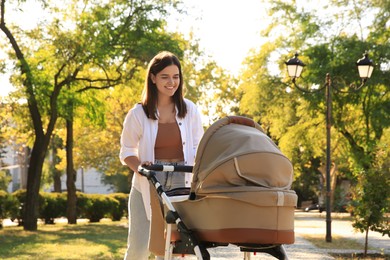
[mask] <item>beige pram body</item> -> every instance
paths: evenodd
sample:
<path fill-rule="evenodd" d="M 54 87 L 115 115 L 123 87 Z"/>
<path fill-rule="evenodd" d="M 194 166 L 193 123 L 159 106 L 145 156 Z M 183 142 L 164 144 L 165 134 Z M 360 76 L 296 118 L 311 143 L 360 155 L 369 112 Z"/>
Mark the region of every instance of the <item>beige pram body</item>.
<path fill-rule="evenodd" d="M 293 169 L 290 160 L 284 156 L 275 144 L 263 131 L 259 125 L 252 120 L 245 117 L 232 116 L 220 119 L 207 129 L 199 145 L 192 171 L 193 177 L 189 196 L 177 196 L 169 197 L 157 191 L 157 185 L 151 186 L 152 210 L 151 239 L 149 245 L 150 250 L 155 254 L 168 256 L 173 254 L 195 254 L 201 259 L 208 258 L 206 253 L 199 257 L 195 250 L 175 250 L 177 243 L 183 239 L 182 229 L 177 227 L 178 220 L 170 220 L 164 221 L 170 211 L 174 211 L 178 219 L 183 222 L 185 226 L 203 250 L 208 247 L 232 244 L 237 245 L 242 251 L 263 252 L 269 253 L 280 259 L 288 259 L 281 245 L 294 243 L 294 212 L 297 202 L 297 196 L 294 191 L 290 190 L 293 176 Z M 162 197 L 166 207 L 160 207 L 159 201 Z M 271 252 L 264 249 L 274 247 L 277 252 Z"/>

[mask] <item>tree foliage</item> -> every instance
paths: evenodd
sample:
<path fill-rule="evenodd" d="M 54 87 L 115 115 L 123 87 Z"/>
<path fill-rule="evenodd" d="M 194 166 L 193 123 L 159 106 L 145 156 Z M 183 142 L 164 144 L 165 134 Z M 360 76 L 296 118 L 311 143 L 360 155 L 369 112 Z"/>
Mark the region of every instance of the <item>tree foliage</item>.
<path fill-rule="evenodd" d="M 354 212 L 353 217 L 354 219 L 353 226 L 361 232 L 366 232 L 366 239 L 364 252 L 367 254 L 368 246 L 368 234 L 369 230 L 381 232 L 384 235 L 390 236 L 390 227 L 387 215 L 390 209 L 390 159 L 389 159 L 388 140 L 386 145 L 381 145 L 375 155 L 375 167 L 373 167 L 368 170 L 360 169 L 356 169 L 354 173 L 358 181 L 353 193 L 352 194 L 352 203 L 349 209 Z"/>
<path fill-rule="evenodd" d="M 131 185 L 132 174 L 127 167 L 120 164 L 118 156 L 120 145 L 120 137 L 123 125 L 123 121 L 127 113 L 135 104 L 140 102 L 146 71 L 146 64 L 138 69 L 131 80 L 114 88 L 102 91 L 82 92 L 83 100 L 94 99 L 90 104 L 99 104 L 89 109 L 88 102 L 78 107 L 75 134 L 77 141 L 75 144 L 75 164 L 77 168 L 82 166 L 95 168 L 104 174 L 103 181 L 114 185 L 118 191 L 124 192 L 128 192 Z M 182 64 L 185 89 L 185 97 L 196 103 L 204 104 L 201 102 L 204 94 L 203 90 L 210 81 L 217 81 L 219 74 L 210 76 L 209 70 L 222 72 L 213 61 L 207 61 L 202 62 L 198 60 L 203 54 L 196 42 L 192 40 L 185 41 L 179 36 L 178 41 L 182 46 L 185 51 L 179 56 Z"/>
<path fill-rule="evenodd" d="M 376 162 L 376 155 L 390 123 L 389 110 L 390 61 L 389 26 L 389 4 L 382 1 L 322 1 L 321 6 L 315 9 L 307 5 L 300 5 L 297 1 L 269 1 L 271 22 L 262 35 L 272 39 L 248 57 L 245 62 L 246 69 L 242 75 L 239 88 L 242 92 L 240 107 L 240 113 L 256 118 L 294 163 L 295 175 L 294 190 L 316 193 L 321 184 L 321 180 L 318 176 L 320 167 L 325 164 L 325 117 L 326 101 L 323 86 L 326 74 L 330 74 L 333 89 L 332 94 L 332 162 L 337 165 L 339 179 L 348 178 L 356 187 L 366 186 L 371 172 L 382 171 Z M 362 55 L 365 50 L 369 51 L 369 57 L 377 63 L 372 77 L 363 88 L 354 91 L 360 84 L 354 62 Z M 297 80 L 298 85 L 308 91 L 303 92 L 288 83 L 292 81 L 287 78 L 284 61 L 291 57 L 297 50 L 300 54 L 299 58 L 306 64 L 302 77 Z M 356 168 L 366 173 L 365 181 L 354 174 Z M 279 70 L 271 70 L 274 57 L 278 58 Z M 374 189 L 370 193 L 369 198 L 377 196 Z M 388 208 L 381 204 L 381 211 Z M 385 180 L 382 184 L 388 188 L 388 184 Z"/>
<path fill-rule="evenodd" d="M 134 1 L 96 2 L 68 1 L 60 5 L 55 2 L 44 1 L 44 10 L 48 10 L 52 17 L 30 30 L 25 30 L 6 23 L 6 1 L 1 0 L 1 19 L 0 28 L 9 42 L 3 46 L 8 47 L 9 58 L 15 61 L 15 71 L 20 72 L 13 77 L 13 83 L 20 91 L 19 96 L 25 98 L 34 131 L 34 137 L 28 175 L 26 210 L 24 229 L 37 230 L 38 196 L 43 164 L 52 134 L 59 116 L 67 118 L 72 114 L 73 108 L 68 106 L 70 99 L 74 105 L 75 93 L 91 89 L 103 89 L 112 87 L 131 78 L 139 66 L 145 63 L 158 51 L 162 49 L 169 49 L 175 52 L 180 52 L 180 47 L 170 34 L 164 31 L 165 22 L 164 18 L 170 8 L 176 7 L 176 1 Z"/>

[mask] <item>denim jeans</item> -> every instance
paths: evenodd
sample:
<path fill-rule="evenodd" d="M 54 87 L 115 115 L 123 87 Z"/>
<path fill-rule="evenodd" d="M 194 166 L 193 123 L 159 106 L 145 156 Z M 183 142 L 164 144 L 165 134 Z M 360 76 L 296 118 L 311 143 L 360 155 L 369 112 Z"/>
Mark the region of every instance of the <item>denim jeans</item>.
<path fill-rule="evenodd" d="M 172 190 L 172 189 L 185 187 L 185 173 L 183 172 L 170 172 L 164 171 L 166 172 L 156 172 L 156 177 L 162 186 L 163 190 L 166 191 Z M 155 164 L 170 165 L 184 165 L 184 162 L 176 162 L 174 163 L 170 162 L 166 162 L 158 160 L 155 160 Z"/>

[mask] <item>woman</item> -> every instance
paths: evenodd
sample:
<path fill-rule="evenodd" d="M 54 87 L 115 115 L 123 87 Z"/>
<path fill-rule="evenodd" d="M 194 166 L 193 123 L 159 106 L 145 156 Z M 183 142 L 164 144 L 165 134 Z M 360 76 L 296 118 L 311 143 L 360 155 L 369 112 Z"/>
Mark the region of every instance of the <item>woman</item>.
<path fill-rule="evenodd" d="M 138 166 L 142 164 L 160 163 L 167 164 L 180 164 L 193 165 L 197 146 L 203 134 L 203 130 L 200 115 L 195 104 L 183 97 L 183 80 L 181 66 L 178 58 L 170 52 L 164 51 L 156 55 L 149 63 L 141 103 L 134 106 L 127 115 L 124 121 L 121 142 L 120 161 L 134 171 L 129 199 L 129 227 L 128 246 L 125 259 L 137 260 L 148 259 L 149 254 L 148 246 L 150 223 L 150 197 L 148 180 L 137 172 Z M 178 187 L 189 186 L 190 178 L 186 178 L 184 173 L 157 173 L 157 177 L 163 186 L 164 190 L 170 190 Z"/>

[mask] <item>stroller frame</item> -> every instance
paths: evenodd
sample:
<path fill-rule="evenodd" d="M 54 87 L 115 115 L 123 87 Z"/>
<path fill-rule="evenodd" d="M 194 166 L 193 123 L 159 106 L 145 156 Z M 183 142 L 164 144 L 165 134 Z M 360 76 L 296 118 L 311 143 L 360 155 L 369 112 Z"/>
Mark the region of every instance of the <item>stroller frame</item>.
<path fill-rule="evenodd" d="M 171 260 L 174 254 L 179 254 L 183 255 L 188 254 L 196 255 L 199 260 L 208 260 L 211 258 L 207 248 L 222 246 L 227 246 L 229 243 L 224 243 L 201 241 L 197 238 L 197 234 L 186 226 L 173 205 L 170 198 L 164 190 L 156 177 L 156 171 L 192 172 L 193 166 L 183 165 L 179 165 L 175 166 L 154 164 L 149 166 L 140 166 L 138 172 L 145 177 L 146 177 L 156 190 L 164 205 L 169 209 L 165 215 L 166 226 L 165 249 L 164 260 Z M 271 255 L 280 260 L 287 260 L 288 257 L 283 245 L 261 244 L 239 244 L 233 243 L 240 248 L 240 251 L 244 253 L 244 260 L 250 260 L 250 253 L 266 253 Z M 175 223 L 181 240 L 171 242 L 172 230 Z M 191 200 L 191 196 L 187 199 Z"/>

